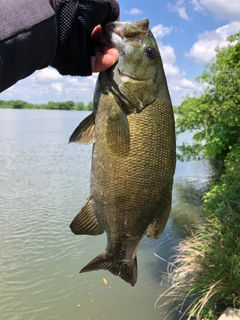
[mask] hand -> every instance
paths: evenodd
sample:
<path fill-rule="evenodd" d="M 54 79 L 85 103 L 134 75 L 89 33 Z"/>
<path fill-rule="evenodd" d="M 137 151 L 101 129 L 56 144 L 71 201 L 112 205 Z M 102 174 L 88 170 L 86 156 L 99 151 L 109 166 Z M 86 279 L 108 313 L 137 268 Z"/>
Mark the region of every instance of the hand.
<path fill-rule="evenodd" d="M 56 54 L 50 65 L 57 69 L 59 73 L 63 75 L 80 76 L 88 76 L 92 74 L 92 72 L 100 72 L 105 70 L 112 66 L 118 59 L 118 51 L 114 48 L 110 48 L 109 45 L 102 34 L 102 28 L 101 26 L 111 21 L 115 21 L 119 16 L 119 3 L 115 0 L 62 0 L 58 2 L 56 14 L 58 33 Z M 69 5 L 74 4 L 74 9 L 76 6 L 76 12 L 69 12 Z M 94 48 L 95 52 L 95 57 L 90 56 Z M 94 41 L 89 41 L 90 36 Z"/>
<path fill-rule="evenodd" d="M 102 27 L 99 25 L 94 28 L 94 29 L 92 33 L 92 39 L 96 42 L 95 51 L 95 56 L 91 56 L 91 64 L 92 72 L 100 72 L 104 71 L 110 67 L 116 62 L 117 62 L 119 54 L 116 48 L 109 48 L 107 44 L 105 39 L 102 34 Z"/>

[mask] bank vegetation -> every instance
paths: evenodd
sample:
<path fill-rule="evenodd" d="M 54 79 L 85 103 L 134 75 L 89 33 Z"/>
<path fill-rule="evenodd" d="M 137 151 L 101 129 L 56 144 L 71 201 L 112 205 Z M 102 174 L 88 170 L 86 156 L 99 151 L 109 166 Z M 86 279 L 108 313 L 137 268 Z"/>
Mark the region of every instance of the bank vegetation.
<path fill-rule="evenodd" d="M 218 180 L 212 183 L 209 190 L 203 197 L 203 208 L 198 224 L 191 229 L 188 237 L 180 241 L 171 262 L 171 270 L 166 277 L 172 282 L 172 286 L 163 294 L 167 299 L 167 303 L 174 303 L 181 312 L 179 317 L 201 320 L 216 320 L 227 307 L 240 308 L 240 32 L 228 37 L 229 45 L 221 49 L 217 48 L 215 61 L 207 66 L 203 74 L 196 79 L 205 88 L 201 94 L 186 98 L 178 109 L 180 115 L 176 121 L 178 134 L 187 130 L 194 132 L 192 145 L 183 144 L 177 148 L 181 151 L 179 157 L 182 160 L 213 158 L 223 162 L 224 168 Z M 158 305 L 161 304 L 161 296 L 158 301 Z"/>

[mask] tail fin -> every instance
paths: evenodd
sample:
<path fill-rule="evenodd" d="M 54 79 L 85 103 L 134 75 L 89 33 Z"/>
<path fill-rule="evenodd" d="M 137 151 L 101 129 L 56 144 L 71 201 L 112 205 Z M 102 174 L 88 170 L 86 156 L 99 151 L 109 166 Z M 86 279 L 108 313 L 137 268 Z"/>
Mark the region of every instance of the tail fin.
<path fill-rule="evenodd" d="M 85 266 L 80 272 L 80 273 L 84 272 L 88 272 L 102 269 L 110 271 L 111 273 L 120 277 L 125 281 L 133 286 L 134 286 L 137 280 L 137 261 L 136 257 L 132 260 L 117 260 L 114 256 L 110 256 L 107 252 L 108 251 L 104 251 L 103 253 L 99 255 Z"/>

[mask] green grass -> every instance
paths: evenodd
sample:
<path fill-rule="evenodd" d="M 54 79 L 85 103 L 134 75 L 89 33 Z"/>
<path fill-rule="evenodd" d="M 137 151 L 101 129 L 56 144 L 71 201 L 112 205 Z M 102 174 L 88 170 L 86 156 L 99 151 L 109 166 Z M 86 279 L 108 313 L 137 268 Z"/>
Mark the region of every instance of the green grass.
<path fill-rule="evenodd" d="M 178 309 L 181 309 L 183 315 L 189 317 L 186 319 L 207 320 L 216 320 L 224 310 L 228 307 L 240 308 L 240 178 L 240 148 L 238 145 L 226 160 L 226 169 L 219 182 L 211 187 L 210 191 L 205 195 L 204 200 L 203 214 L 200 218 L 199 224 L 192 230 L 190 236 L 185 239 L 181 240 L 176 250 L 176 254 L 172 258 L 169 271 L 166 277 L 171 283 L 171 287 L 162 294 L 159 298 L 157 304 L 159 304 L 163 296 L 167 299 L 164 304 L 174 302 Z"/>

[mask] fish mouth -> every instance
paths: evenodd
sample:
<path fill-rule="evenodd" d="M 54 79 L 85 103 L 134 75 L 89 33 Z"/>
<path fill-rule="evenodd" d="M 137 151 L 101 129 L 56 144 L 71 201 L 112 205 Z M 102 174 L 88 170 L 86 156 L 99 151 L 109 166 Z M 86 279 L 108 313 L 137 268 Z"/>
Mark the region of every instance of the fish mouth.
<path fill-rule="evenodd" d="M 134 22 L 119 22 L 121 21 L 110 22 L 106 24 L 103 30 L 104 35 L 109 44 L 114 47 L 117 48 L 121 47 L 123 44 L 122 42 L 127 40 L 128 41 L 140 42 L 144 36 L 148 33 L 149 22 L 148 19 L 143 19 L 145 20 Z"/>
<path fill-rule="evenodd" d="M 126 78 L 126 80 L 130 79 L 136 81 L 144 81 L 147 79 L 140 79 L 128 74 L 124 73 L 118 68 L 118 72 L 121 78 L 124 78 L 122 79 Z"/>
<path fill-rule="evenodd" d="M 104 26 L 103 31 L 104 36 L 107 41 L 108 45 L 114 47 L 118 49 L 121 46 L 123 38 L 122 29 L 122 23 L 118 22 L 110 22 Z M 117 23 L 117 27 L 116 25 Z"/>

